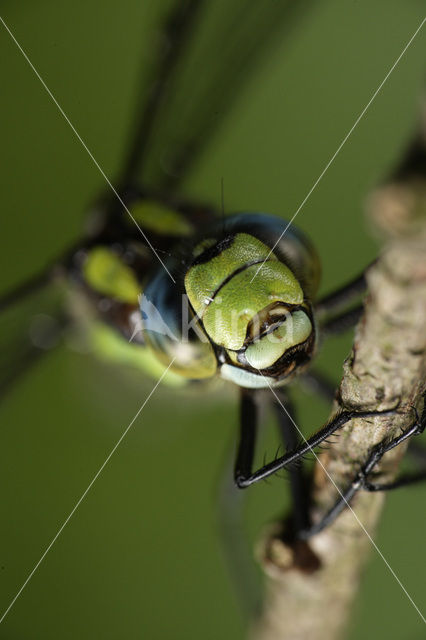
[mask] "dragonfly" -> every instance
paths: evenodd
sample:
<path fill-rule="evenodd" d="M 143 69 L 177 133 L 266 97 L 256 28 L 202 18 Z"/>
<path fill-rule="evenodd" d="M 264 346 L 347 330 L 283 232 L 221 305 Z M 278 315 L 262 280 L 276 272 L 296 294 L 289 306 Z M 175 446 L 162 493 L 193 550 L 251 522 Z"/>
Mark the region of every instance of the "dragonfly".
<path fill-rule="evenodd" d="M 309 387 L 332 399 L 335 388 L 311 368 L 320 340 L 354 326 L 363 310 L 359 301 L 365 290 L 365 273 L 325 297 L 317 298 L 321 267 L 314 245 L 302 231 L 281 218 L 262 212 L 246 212 L 223 216 L 222 209 L 180 196 L 179 189 L 215 131 L 216 121 L 211 115 L 229 108 L 247 72 L 274 36 L 282 35 L 300 15 L 285 4 L 276 3 L 257 12 L 247 12 L 247 2 L 233 2 L 221 30 L 230 34 L 237 23 L 244 39 L 256 23 L 258 38 L 249 53 L 235 38 L 217 59 L 217 64 L 187 98 L 188 77 L 193 77 L 194 51 L 211 44 L 208 38 L 201 41 L 199 34 L 203 24 L 208 24 L 208 3 L 187 0 L 172 5 L 164 21 L 150 77 L 145 77 L 130 145 L 113 189 L 105 191 L 94 205 L 90 232 L 40 272 L 0 298 L 0 311 L 5 314 L 56 286 L 68 289 L 72 307 L 84 311 L 90 347 L 149 376 L 174 386 L 199 385 L 217 376 L 238 390 L 240 406 L 240 437 L 235 465 L 235 483 L 241 490 L 286 469 L 293 499 L 292 517 L 295 537 L 308 538 L 330 524 L 342 509 L 341 499 L 320 521 L 312 524 L 302 466 L 293 465 L 354 417 L 342 413 L 301 444 L 289 415 L 283 413 L 269 392 L 271 386 L 285 405 L 291 407 L 287 390 L 295 379 L 302 378 Z M 4 392 L 44 355 L 78 314 L 61 306 L 54 318 L 20 339 L 19 350 L 13 347 L 1 386 Z M 273 405 L 286 452 L 255 470 L 253 464 L 261 406 L 267 396 Z M 412 434 L 425 428 L 424 415 L 412 426 Z M 365 462 L 365 478 L 373 469 L 370 459 Z M 366 481 L 363 489 L 378 490 L 374 482 Z M 222 88 L 212 98 L 211 85 Z M 209 99 L 210 110 L 200 108 Z M 378 412 L 363 412 L 361 418 Z M 185 337 L 182 316 L 187 322 Z"/>

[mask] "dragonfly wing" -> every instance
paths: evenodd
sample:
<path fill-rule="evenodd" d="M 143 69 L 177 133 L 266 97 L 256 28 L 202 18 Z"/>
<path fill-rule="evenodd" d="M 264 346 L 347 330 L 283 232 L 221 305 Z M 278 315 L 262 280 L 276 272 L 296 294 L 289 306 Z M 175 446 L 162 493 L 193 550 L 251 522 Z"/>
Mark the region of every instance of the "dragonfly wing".
<path fill-rule="evenodd" d="M 291 32 L 295 22 L 306 11 L 312 0 L 274 2 L 264 1 L 254 3 L 249 0 L 220 0 L 214 3 L 188 1 L 177 4 L 165 22 L 163 31 L 168 47 L 162 41 L 157 53 L 157 64 L 153 67 L 151 76 L 145 82 L 137 110 L 134 143 L 126 163 L 122 179 L 125 184 L 138 182 L 147 188 L 169 193 L 177 188 L 194 164 L 237 97 L 242 85 L 264 53 L 280 38 Z"/>
<path fill-rule="evenodd" d="M 39 361 L 61 343 L 69 318 L 64 309 L 63 299 L 53 284 L 24 297 L 3 311 L 0 316 L 0 399 L 19 378 L 32 368 Z"/>

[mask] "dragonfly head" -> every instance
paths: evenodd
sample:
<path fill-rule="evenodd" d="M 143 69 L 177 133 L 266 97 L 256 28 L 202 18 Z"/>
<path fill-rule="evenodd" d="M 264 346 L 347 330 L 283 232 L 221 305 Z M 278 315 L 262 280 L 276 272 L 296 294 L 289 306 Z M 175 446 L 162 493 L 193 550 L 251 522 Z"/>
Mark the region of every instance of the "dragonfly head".
<path fill-rule="evenodd" d="M 276 256 L 266 244 L 249 233 L 233 233 L 218 241 L 212 238 L 205 240 L 195 247 L 193 261 L 185 276 L 185 290 L 192 308 L 202 324 L 204 330 L 215 352 L 222 377 L 244 387 L 265 387 L 269 385 L 283 384 L 308 363 L 313 354 L 315 342 L 315 331 L 311 305 L 305 298 L 302 286 L 290 268 Z"/>
<path fill-rule="evenodd" d="M 238 214 L 227 219 L 228 233 L 219 233 L 216 227 L 202 240 L 195 243 L 189 258 L 187 252 L 183 272 L 181 263 L 176 258 L 171 266 L 181 277 L 176 285 L 162 268 L 147 285 L 141 300 L 141 307 L 145 340 L 158 359 L 167 365 L 173 360 L 172 369 L 184 377 L 195 379 L 209 378 L 217 374 L 243 387 L 256 388 L 284 384 L 308 364 L 315 350 L 316 332 L 310 297 L 314 294 L 318 275 L 316 256 L 307 239 L 298 230 L 292 230 L 284 239 L 285 221 L 274 216 L 250 214 Z"/>

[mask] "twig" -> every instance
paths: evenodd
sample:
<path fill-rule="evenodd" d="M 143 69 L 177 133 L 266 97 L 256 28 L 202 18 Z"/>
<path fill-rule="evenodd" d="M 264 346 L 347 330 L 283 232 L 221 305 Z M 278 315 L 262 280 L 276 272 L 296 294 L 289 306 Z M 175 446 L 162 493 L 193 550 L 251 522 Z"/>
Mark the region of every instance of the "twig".
<path fill-rule="evenodd" d="M 426 374 L 426 147 L 425 125 L 389 182 L 375 192 L 369 202 L 369 217 L 386 241 L 383 254 L 368 274 L 368 294 L 365 304 L 365 312 L 357 327 L 352 351 L 345 363 L 338 401 L 334 404 L 332 415 L 339 409 L 382 410 L 398 407 L 398 411 L 388 416 L 365 420 L 354 420 L 346 426 L 336 443 L 321 455 L 314 472 L 313 496 L 315 520 L 333 504 L 338 492 L 328 476 L 342 489 L 348 485 L 373 446 L 386 436 L 392 438 L 401 433 L 401 429 L 413 423 L 413 406 L 421 412 Z M 359 584 L 361 571 L 374 544 L 372 539 L 382 510 L 384 494 L 359 492 L 351 505 L 354 512 L 346 509 L 331 527 L 310 539 L 309 543 L 285 544 L 282 525 L 277 525 L 262 538 L 259 547 L 260 560 L 266 576 L 266 592 L 263 612 L 252 631 L 252 639 L 261 640 L 334 640 L 342 637 Z M 387 454 L 380 466 L 380 482 L 392 480 L 407 445 L 402 444 Z"/>

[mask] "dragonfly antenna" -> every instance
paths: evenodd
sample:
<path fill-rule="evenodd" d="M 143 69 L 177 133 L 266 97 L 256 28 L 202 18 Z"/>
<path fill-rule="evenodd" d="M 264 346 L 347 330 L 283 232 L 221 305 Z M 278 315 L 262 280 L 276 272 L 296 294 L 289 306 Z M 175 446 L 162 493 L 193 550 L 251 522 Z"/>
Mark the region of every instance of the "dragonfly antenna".
<path fill-rule="evenodd" d="M 225 236 L 225 215 L 224 194 L 224 179 L 222 175 L 221 180 L 221 207 L 222 227 L 222 231 L 224 238 Z"/>

